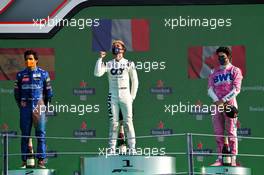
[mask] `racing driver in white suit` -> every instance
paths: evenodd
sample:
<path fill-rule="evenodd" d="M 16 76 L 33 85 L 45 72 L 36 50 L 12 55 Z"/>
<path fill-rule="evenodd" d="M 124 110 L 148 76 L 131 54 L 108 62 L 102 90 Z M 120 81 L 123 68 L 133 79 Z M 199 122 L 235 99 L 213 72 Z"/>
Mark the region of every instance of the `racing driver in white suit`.
<path fill-rule="evenodd" d="M 102 62 L 106 55 L 106 52 L 100 52 L 100 58 L 97 60 L 94 72 L 95 77 L 102 77 L 107 71 L 109 83 L 108 108 L 110 125 L 109 132 L 109 149 L 115 152 L 116 148 L 118 132 L 119 124 L 120 110 L 123 117 L 123 122 L 128 141 L 129 150 L 135 151 L 135 144 L 136 144 L 134 127 L 133 124 L 133 120 L 132 103 L 136 96 L 138 87 L 138 78 L 136 70 L 134 63 L 124 58 L 124 54 L 126 50 L 124 42 L 120 40 L 114 40 L 112 43 L 112 52 L 115 58 L 107 62 Z M 130 89 L 130 80 L 131 82 L 131 92 Z"/>

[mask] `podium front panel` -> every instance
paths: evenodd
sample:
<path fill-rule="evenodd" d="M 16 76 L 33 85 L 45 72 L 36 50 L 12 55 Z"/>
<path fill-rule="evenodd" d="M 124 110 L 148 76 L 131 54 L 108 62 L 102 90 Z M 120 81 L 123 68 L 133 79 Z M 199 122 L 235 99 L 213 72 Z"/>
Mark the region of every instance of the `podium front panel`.
<path fill-rule="evenodd" d="M 102 175 L 117 174 L 122 175 L 120 174 L 132 175 L 165 174 L 176 174 L 176 158 L 167 156 L 153 156 L 149 157 L 139 156 L 111 156 L 106 158 L 105 156 L 100 156 L 96 157 L 81 157 L 81 175 Z"/>
<path fill-rule="evenodd" d="M 55 170 L 51 169 L 20 169 L 18 170 L 10 170 L 8 171 L 8 175 L 55 175 Z"/>
<path fill-rule="evenodd" d="M 216 175 L 220 174 L 227 175 L 251 175 L 251 169 L 244 167 L 236 167 L 220 166 L 212 166 L 208 167 L 202 167 L 201 171 L 203 175 L 207 175 L 208 174 L 212 175 L 216 174 Z"/>

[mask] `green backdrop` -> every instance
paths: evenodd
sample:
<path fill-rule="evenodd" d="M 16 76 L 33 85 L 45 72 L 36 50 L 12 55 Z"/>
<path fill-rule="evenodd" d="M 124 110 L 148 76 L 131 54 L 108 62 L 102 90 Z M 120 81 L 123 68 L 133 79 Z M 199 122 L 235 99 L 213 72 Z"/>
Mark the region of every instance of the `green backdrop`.
<path fill-rule="evenodd" d="M 263 137 L 262 118 L 264 110 L 263 97 L 263 65 L 264 61 L 263 46 L 264 41 L 263 32 L 264 26 L 263 17 L 264 5 L 243 5 L 191 6 L 175 6 L 95 7 L 85 8 L 72 18 L 100 18 L 119 19 L 142 18 L 150 20 L 150 50 L 146 52 L 127 52 L 126 57 L 134 61 L 151 61 L 166 62 L 166 70 L 153 70 L 149 73 L 138 69 L 139 87 L 137 98 L 134 102 L 134 124 L 137 136 L 150 135 L 152 129 L 156 128 L 161 120 L 164 124 L 164 128 L 172 129 L 174 133 L 204 133 L 213 134 L 211 119 L 207 114 L 201 121 L 186 113 L 178 113 L 173 116 L 164 112 L 164 104 L 177 104 L 181 101 L 195 103 L 199 100 L 204 104 L 210 104 L 210 100 L 207 94 L 207 79 L 188 79 L 187 69 L 188 65 L 187 58 L 188 54 L 187 49 L 191 46 L 242 45 L 246 46 L 246 63 L 247 73 L 243 80 L 242 90 L 238 97 L 240 113 L 239 119 L 242 128 L 251 128 L 251 136 Z M 66 137 L 73 137 L 74 130 L 80 129 L 83 122 L 87 123 L 87 129 L 96 129 L 96 137 L 108 137 L 108 121 L 106 100 L 108 91 L 108 83 L 106 75 L 100 79 L 93 76 L 93 72 L 98 53 L 92 52 L 91 45 L 92 34 L 90 27 L 83 30 L 72 27 L 64 27 L 51 39 L 16 39 L 0 40 L 0 48 L 21 48 L 50 47 L 55 49 L 55 79 L 52 83 L 54 91 L 53 103 L 57 102 L 63 104 L 100 104 L 100 111 L 90 113 L 80 116 L 75 113 L 59 113 L 55 116 L 48 117 L 47 128 L 47 136 Z M 0 125 L 7 123 L 10 131 L 17 131 L 20 135 L 19 124 L 19 113 L 12 93 L 13 81 L 0 81 Z M 232 26 L 219 28 L 212 30 L 208 28 L 196 27 L 185 27 L 172 30 L 164 26 L 164 18 L 177 18 L 180 16 L 185 17 L 189 16 L 196 18 L 202 17 L 207 18 L 232 18 Z M 48 139 L 47 143 L 49 151 L 66 152 L 97 152 L 99 147 L 107 147 L 107 140 L 90 140 L 86 142 L 75 140 Z M 137 147 L 165 147 L 167 152 L 183 152 L 187 151 L 186 142 L 186 137 L 181 136 L 166 138 L 164 142 L 158 142 L 157 138 L 137 139 Z M 48 158 L 48 167 L 57 169 L 60 175 L 72 174 L 79 169 L 79 155 L 58 155 L 57 158 Z M 263 150 L 264 142 L 260 140 L 252 140 L 242 139 L 239 143 L 239 153 L 264 154 Z M 263 157 L 239 157 L 241 164 L 252 169 L 254 175 L 262 174 Z M 81 101 L 78 96 L 73 95 L 73 88 L 78 88 L 83 80 L 92 88 L 96 88 L 96 94 L 88 96 L 87 101 Z M 164 100 L 158 100 L 155 95 L 150 93 L 150 88 L 156 86 L 158 80 L 162 80 L 165 87 L 171 87 L 174 93 L 165 96 Z M 204 149 L 215 149 L 215 141 L 213 137 L 196 137 L 194 139 L 194 148 L 201 142 Z M 177 171 L 187 171 L 187 160 L 185 155 L 177 155 Z M 10 153 L 20 153 L 20 139 L 11 139 L 10 144 Z M 19 156 L 11 156 L 9 162 L 9 168 L 14 169 L 19 166 L 21 162 Z M 195 167 L 211 164 L 216 157 L 205 157 L 202 162 L 195 160 Z"/>

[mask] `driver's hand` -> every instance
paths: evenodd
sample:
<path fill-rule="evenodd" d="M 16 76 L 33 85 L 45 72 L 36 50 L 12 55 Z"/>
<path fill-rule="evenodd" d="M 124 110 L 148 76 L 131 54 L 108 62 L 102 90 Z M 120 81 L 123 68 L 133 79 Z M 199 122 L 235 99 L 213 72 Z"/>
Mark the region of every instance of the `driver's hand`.
<path fill-rule="evenodd" d="M 22 107 L 26 107 L 26 102 L 25 101 L 21 101 L 20 106 Z"/>
<path fill-rule="evenodd" d="M 102 58 L 102 59 L 106 57 L 106 52 L 104 51 L 100 51 L 100 58 Z"/>

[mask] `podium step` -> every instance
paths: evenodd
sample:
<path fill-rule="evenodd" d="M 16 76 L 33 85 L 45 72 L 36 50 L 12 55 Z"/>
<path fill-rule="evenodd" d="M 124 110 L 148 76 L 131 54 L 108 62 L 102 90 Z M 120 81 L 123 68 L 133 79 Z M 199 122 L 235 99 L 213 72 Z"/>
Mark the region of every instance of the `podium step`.
<path fill-rule="evenodd" d="M 236 167 L 220 166 L 210 166 L 208 167 L 202 167 L 201 172 L 204 175 L 210 175 L 208 174 L 212 175 L 216 174 L 217 175 L 217 174 L 228 175 L 251 175 L 251 170 L 250 168 L 242 167 Z"/>
<path fill-rule="evenodd" d="M 8 171 L 8 175 L 55 175 L 55 170 L 53 169 L 20 169 L 18 170 L 10 170 Z"/>
<path fill-rule="evenodd" d="M 106 158 L 105 156 L 91 157 L 81 157 L 81 175 L 103 175 L 116 174 L 120 175 L 124 174 L 129 175 L 139 175 L 168 174 L 176 174 L 176 158 L 167 156 L 152 156 L 148 157 L 142 156 L 125 156 L 119 155 L 121 156 L 111 156 Z"/>

